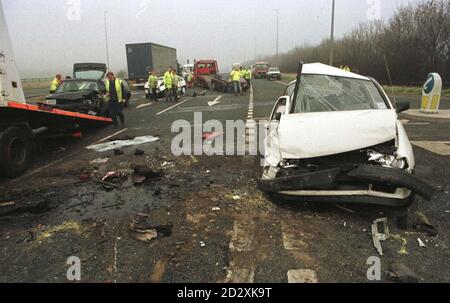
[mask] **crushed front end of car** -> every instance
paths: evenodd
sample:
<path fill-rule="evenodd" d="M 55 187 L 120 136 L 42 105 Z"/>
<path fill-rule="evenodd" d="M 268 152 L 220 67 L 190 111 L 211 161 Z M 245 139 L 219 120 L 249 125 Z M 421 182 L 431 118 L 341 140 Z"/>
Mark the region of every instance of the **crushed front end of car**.
<path fill-rule="evenodd" d="M 416 164 L 412 146 L 402 123 L 398 118 L 399 107 L 395 108 L 377 83 L 368 78 L 353 74 L 320 64 L 305 65 L 297 95 L 294 89 L 287 89 L 286 94 L 277 102 L 267 129 L 265 145 L 265 166 L 262 178 L 259 182 L 259 189 L 271 195 L 293 196 L 297 200 L 312 202 L 361 203 L 391 206 L 407 206 L 413 203 L 416 194 L 427 200 L 431 200 L 435 191 L 433 187 L 414 175 L 414 169 Z"/>

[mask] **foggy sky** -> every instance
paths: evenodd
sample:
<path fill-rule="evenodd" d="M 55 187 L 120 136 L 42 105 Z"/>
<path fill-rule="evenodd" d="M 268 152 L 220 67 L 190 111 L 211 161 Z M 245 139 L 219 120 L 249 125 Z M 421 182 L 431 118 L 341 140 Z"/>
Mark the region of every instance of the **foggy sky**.
<path fill-rule="evenodd" d="M 187 59 L 218 58 L 220 70 L 229 70 L 233 63 L 252 60 L 257 56 L 276 53 L 276 14 L 275 9 L 279 9 L 280 27 L 280 52 L 288 51 L 294 47 L 305 43 L 314 44 L 330 36 L 331 0 L 140 0 L 1 0 L 5 13 L 22 78 L 51 76 L 57 73 L 70 74 L 74 62 L 106 62 L 104 19 L 104 11 L 107 11 L 111 71 L 126 69 L 125 43 L 152 42 L 177 48 L 179 64 L 185 64 Z M 336 0 L 336 37 L 341 36 L 363 22 L 367 21 L 371 3 L 380 1 L 382 19 L 387 20 L 399 5 L 419 0 Z M 78 1 L 82 4 L 79 17 L 73 5 Z"/>

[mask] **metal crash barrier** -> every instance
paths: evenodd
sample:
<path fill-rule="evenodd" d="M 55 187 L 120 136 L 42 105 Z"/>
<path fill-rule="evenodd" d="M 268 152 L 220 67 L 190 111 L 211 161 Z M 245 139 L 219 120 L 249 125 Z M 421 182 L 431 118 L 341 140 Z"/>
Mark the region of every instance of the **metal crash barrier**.
<path fill-rule="evenodd" d="M 440 75 L 436 73 L 430 73 L 427 78 L 427 80 L 424 85 L 423 88 L 422 102 L 421 111 L 423 113 L 431 114 L 435 114 L 439 113 L 439 107 L 441 98 L 442 88 L 442 79 Z"/>

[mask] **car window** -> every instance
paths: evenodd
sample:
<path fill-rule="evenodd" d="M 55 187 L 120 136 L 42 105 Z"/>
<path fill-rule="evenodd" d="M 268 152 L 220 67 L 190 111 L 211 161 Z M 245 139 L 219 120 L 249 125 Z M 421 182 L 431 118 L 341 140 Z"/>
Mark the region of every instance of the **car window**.
<path fill-rule="evenodd" d="M 80 91 L 87 90 L 91 90 L 100 91 L 99 86 L 97 82 L 87 81 L 66 81 L 61 84 L 58 88 L 56 92 L 57 93 L 75 92 Z"/>
<path fill-rule="evenodd" d="M 286 92 L 282 95 L 287 96 L 288 96 L 292 97 L 292 95 L 295 89 L 295 81 L 293 84 L 289 85 L 285 91 Z"/>
<path fill-rule="evenodd" d="M 388 109 L 386 102 L 374 84 L 368 80 L 364 80 L 323 75 L 302 75 L 301 82 L 298 94 L 293 107 L 293 113 L 304 113 L 321 112 L 342 111 L 365 110 L 373 109 L 375 110 Z"/>

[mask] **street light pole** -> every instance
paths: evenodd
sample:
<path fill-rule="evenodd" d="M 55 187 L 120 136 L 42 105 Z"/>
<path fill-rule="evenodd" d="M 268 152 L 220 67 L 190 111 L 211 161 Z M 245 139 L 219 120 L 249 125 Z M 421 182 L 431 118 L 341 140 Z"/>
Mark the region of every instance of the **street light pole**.
<path fill-rule="evenodd" d="M 109 50 L 108 34 L 107 23 L 107 11 L 104 11 L 104 15 L 105 31 L 105 36 L 106 48 L 107 66 L 108 71 L 110 68 Z"/>
<path fill-rule="evenodd" d="M 330 65 L 333 66 L 334 62 L 334 35 L 335 17 L 335 0 L 332 0 L 332 15 L 331 26 L 331 30 L 330 49 Z"/>
<path fill-rule="evenodd" d="M 277 18 L 276 39 L 276 53 L 278 57 L 279 54 L 279 11 L 278 9 L 274 10 L 276 11 Z"/>

